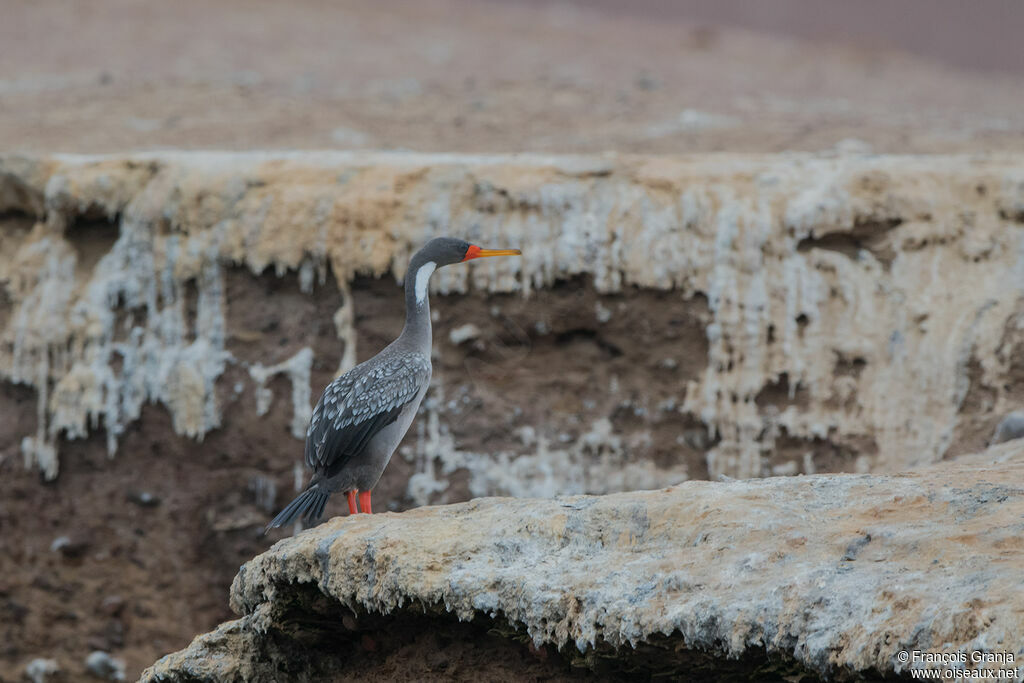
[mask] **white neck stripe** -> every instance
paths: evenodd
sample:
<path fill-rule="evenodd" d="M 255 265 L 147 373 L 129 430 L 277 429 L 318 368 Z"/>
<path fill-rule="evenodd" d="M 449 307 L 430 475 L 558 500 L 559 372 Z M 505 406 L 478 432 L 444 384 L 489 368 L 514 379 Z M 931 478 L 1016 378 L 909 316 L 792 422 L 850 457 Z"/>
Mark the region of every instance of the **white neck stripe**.
<path fill-rule="evenodd" d="M 427 295 L 428 284 L 430 277 L 436 268 L 436 262 L 427 262 L 419 268 L 416 274 L 415 285 L 415 291 L 417 303 L 423 303 Z"/>

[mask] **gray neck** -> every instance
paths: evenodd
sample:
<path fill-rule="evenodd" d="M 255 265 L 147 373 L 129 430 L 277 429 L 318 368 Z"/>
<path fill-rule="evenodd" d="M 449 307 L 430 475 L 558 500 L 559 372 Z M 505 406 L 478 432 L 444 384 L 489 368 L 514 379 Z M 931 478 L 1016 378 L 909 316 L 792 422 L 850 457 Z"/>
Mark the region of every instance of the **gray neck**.
<path fill-rule="evenodd" d="M 429 260 L 416 253 L 411 262 L 404 283 L 406 310 L 406 321 L 401 335 L 399 339 L 420 349 L 425 349 L 429 352 L 432 340 L 432 331 L 429 304 L 429 278 L 432 271 L 429 267 Z"/>

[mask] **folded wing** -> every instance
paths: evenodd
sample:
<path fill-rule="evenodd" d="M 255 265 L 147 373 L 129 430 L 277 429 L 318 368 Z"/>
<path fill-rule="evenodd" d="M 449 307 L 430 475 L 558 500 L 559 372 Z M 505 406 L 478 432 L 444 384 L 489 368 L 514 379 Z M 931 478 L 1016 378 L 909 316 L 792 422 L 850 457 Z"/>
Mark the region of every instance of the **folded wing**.
<path fill-rule="evenodd" d="M 423 355 L 415 353 L 402 353 L 387 357 L 378 356 L 346 373 L 328 385 L 314 409 L 307 435 L 305 454 L 306 463 L 316 472 L 329 477 L 342 470 L 351 459 L 362 452 L 374 435 L 396 420 L 403 409 L 414 399 L 430 378 L 430 363 Z"/>

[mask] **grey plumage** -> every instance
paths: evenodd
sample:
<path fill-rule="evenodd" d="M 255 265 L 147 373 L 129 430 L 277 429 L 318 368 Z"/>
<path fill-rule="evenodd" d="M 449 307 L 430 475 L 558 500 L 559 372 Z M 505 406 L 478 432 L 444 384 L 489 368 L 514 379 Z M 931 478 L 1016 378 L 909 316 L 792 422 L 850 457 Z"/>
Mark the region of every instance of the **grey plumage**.
<path fill-rule="evenodd" d="M 385 351 L 337 379 L 326 388 L 313 412 L 307 435 L 305 458 L 307 466 L 329 478 L 341 470 L 356 456 L 364 451 L 370 439 L 384 428 L 397 420 L 403 408 L 413 402 L 429 382 L 432 368 L 429 357 L 416 352 L 390 353 L 389 347 Z"/>
<path fill-rule="evenodd" d="M 369 495 L 409 427 L 426 392 L 431 376 L 431 327 L 428 291 L 429 278 L 437 267 L 485 256 L 519 254 L 518 250 L 483 250 L 464 241 L 450 238 L 438 238 L 431 241 L 412 257 L 405 279 L 406 321 L 400 336 L 377 355 L 337 378 L 326 387 L 312 414 L 305 446 L 305 463 L 315 472 L 307 489 L 276 516 L 266 529 L 290 524 L 301 517 L 312 522 L 319 519 L 330 495 L 336 491 L 363 492 L 366 496 L 364 511 L 369 504 Z M 354 502 L 350 494 L 350 511 L 354 512 Z"/>

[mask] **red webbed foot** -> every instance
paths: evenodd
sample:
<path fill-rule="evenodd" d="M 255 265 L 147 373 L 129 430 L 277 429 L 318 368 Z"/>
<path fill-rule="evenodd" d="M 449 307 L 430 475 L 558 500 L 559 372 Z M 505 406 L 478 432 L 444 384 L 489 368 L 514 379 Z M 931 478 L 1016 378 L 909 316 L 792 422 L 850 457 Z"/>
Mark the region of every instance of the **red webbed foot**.
<path fill-rule="evenodd" d="M 362 512 L 372 514 L 371 497 L 371 491 L 361 491 L 358 495 L 360 505 Z"/>

